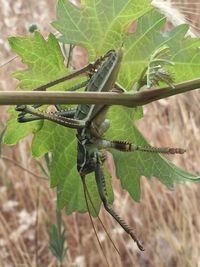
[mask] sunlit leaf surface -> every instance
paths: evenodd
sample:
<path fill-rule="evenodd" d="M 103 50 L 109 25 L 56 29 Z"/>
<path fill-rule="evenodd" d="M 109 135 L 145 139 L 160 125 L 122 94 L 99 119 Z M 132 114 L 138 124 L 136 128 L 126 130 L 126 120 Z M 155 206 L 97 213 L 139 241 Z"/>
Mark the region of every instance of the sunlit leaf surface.
<path fill-rule="evenodd" d="M 124 55 L 118 79 L 119 83 L 129 90 L 140 76 L 143 69 L 148 63 L 151 54 L 157 49 L 165 44 L 169 46 L 172 60 L 175 64 L 174 70 L 176 82 L 199 77 L 200 63 L 199 53 L 200 39 L 183 38 L 188 30 L 188 25 L 182 25 L 172 30 L 163 31 L 163 27 L 166 21 L 165 17 L 156 12 L 151 10 L 150 2 L 142 0 L 110 1 L 102 0 L 94 1 L 84 0 L 80 8 L 73 6 L 68 0 L 59 0 L 57 8 L 58 19 L 52 25 L 62 33 L 60 40 L 66 43 L 81 45 L 88 49 L 89 57 L 93 60 L 108 50 L 120 48 L 123 44 Z M 67 212 L 70 213 L 76 210 L 82 212 L 86 211 L 86 207 L 83 192 L 82 183 L 76 168 L 77 146 L 75 137 L 76 131 L 47 121 L 43 121 L 20 124 L 16 122 L 17 113 L 11 108 L 11 114 L 4 140 L 5 144 L 14 144 L 32 132 L 34 133 L 32 148 L 33 155 L 39 157 L 48 152 L 52 152 L 52 160 L 50 170 L 52 188 L 58 186 L 59 195 L 58 204 L 60 208 L 67 207 Z M 64 58 L 54 34 L 50 34 L 48 40 L 44 40 L 39 32 L 35 32 L 34 36 L 22 37 L 11 37 L 9 41 L 12 48 L 21 57 L 23 62 L 28 68 L 15 72 L 14 76 L 20 81 L 18 90 L 29 90 L 63 76 L 69 72 L 64 65 Z M 173 186 L 174 182 L 192 180 L 198 181 L 196 177 L 182 170 L 157 154 L 137 152 L 133 153 L 127 153 L 117 152 L 112 150 L 117 168 L 117 176 L 121 181 L 122 187 L 126 189 L 134 199 L 138 201 L 140 197 L 140 176 L 144 175 L 149 178 L 156 177 L 169 187 Z M 120 107 L 111 107 L 108 113 L 108 117 L 112 124 L 105 137 L 112 140 L 122 140 L 146 146 L 148 143 L 134 125 L 133 118 L 141 117 L 137 110 Z M 100 201 L 93 173 L 85 177 L 93 203 L 98 211 L 100 206 Z M 48 90 L 65 90 L 80 81 L 80 77 L 74 81 L 69 81 L 53 87 Z M 113 199 L 113 195 L 109 175 L 106 173 L 106 178 L 110 201 Z M 136 30 L 132 33 L 127 32 L 128 27 L 132 21 L 138 19 Z M 96 213 L 91 209 L 94 216 Z"/>

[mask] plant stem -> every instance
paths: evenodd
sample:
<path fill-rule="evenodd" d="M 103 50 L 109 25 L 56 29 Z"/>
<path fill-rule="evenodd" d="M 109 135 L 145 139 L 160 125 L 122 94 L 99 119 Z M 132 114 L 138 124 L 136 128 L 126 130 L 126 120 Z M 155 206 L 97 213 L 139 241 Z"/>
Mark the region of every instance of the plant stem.
<path fill-rule="evenodd" d="M 178 94 L 194 90 L 200 88 L 200 78 L 193 80 L 189 81 L 175 85 L 175 88 L 168 87 L 162 88 L 151 89 L 146 90 L 136 93 L 125 93 L 103 92 L 79 92 L 47 91 L 0 91 L 0 105 L 9 105 L 32 104 L 84 104 L 82 103 L 92 104 L 120 105 L 131 107 L 135 107 L 144 105 L 154 101 Z"/>

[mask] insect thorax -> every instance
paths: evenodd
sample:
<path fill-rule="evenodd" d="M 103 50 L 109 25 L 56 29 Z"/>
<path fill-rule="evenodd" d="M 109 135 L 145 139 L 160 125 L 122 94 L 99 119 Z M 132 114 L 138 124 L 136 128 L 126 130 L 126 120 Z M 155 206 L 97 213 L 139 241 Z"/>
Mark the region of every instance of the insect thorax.
<path fill-rule="evenodd" d="M 101 161 L 102 157 L 102 153 L 101 152 L 96 144 L 101 138 L 98 138 L 93 135 L 92 134 L 90 127 L 89 128 L 79 129 L 77 133 L 78 144 L 77 145 L 77 169 L 80 174 L 85 175 L 89 173 L 94 171 L 97 161 Z"/>

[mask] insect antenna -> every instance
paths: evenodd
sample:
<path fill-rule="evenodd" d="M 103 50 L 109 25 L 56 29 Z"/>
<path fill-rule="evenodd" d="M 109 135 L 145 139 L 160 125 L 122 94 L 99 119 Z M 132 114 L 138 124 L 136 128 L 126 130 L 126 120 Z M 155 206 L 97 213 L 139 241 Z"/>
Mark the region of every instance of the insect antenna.
<path fill-rule="evenodd" d="M 95 213 L 103 228 L 108 237 L 117 253 L 120 255 L 118 256 L 121 256 L 119 251 L 115 244 L 106 228 L 98 214 L 98 213 L 93 203 L 89 192 L 87 186 L 85 187 L 88 198 L 93 209 Z"/>
<path fill-rule="evenodd" d="M 85 198 L 87 208 L 89 215 L 89 216 L 92 226 L 93 229 L 99 245 L 101 249 L 103 255 L 108 267 L 110 266 L 108 260 L 108 259 L 104 251 L 101 243 L 98 236 L 96 229 L 94 225 L 94 223 L 91 216 L 90 211 L 89 205 L 87 197 L 87 193 L 89 193 L 87 189 L 86 183 L 85 181 L 85 177 L 84 175 L 82 176 L 81 177 L 83 185 L 84 196 Z"/>
<path fill-rule="evenodd" d="M 20 56 L 15 56 L 9 59 L 5 62 L 0 65 L 0 68 L 2 68 L 6 66 L 11 62 L 15 60 L 15 59 L 19 57 Z"/>

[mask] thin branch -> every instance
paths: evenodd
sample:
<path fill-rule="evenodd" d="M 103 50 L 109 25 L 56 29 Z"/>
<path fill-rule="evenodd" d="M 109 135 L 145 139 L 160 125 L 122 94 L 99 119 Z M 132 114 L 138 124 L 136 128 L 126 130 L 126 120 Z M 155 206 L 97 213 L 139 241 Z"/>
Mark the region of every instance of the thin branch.
<path fill-rule="evenodd" d="M 145 90 L 135 94 L 130 92 L 126 93 L 102 92 L 77 92 L 49 91 L 5 91 L 0 91 L 0 105 L 9 105 L 32 104 L 95 104 L 120 105 L 131 107 L 135 107 L 144 105 L 154 101 L 190 91 L 200 88 L 200 78 L 197 79 L 178 84 L 173 88 L 169 87 L 152 89 Z"/>

